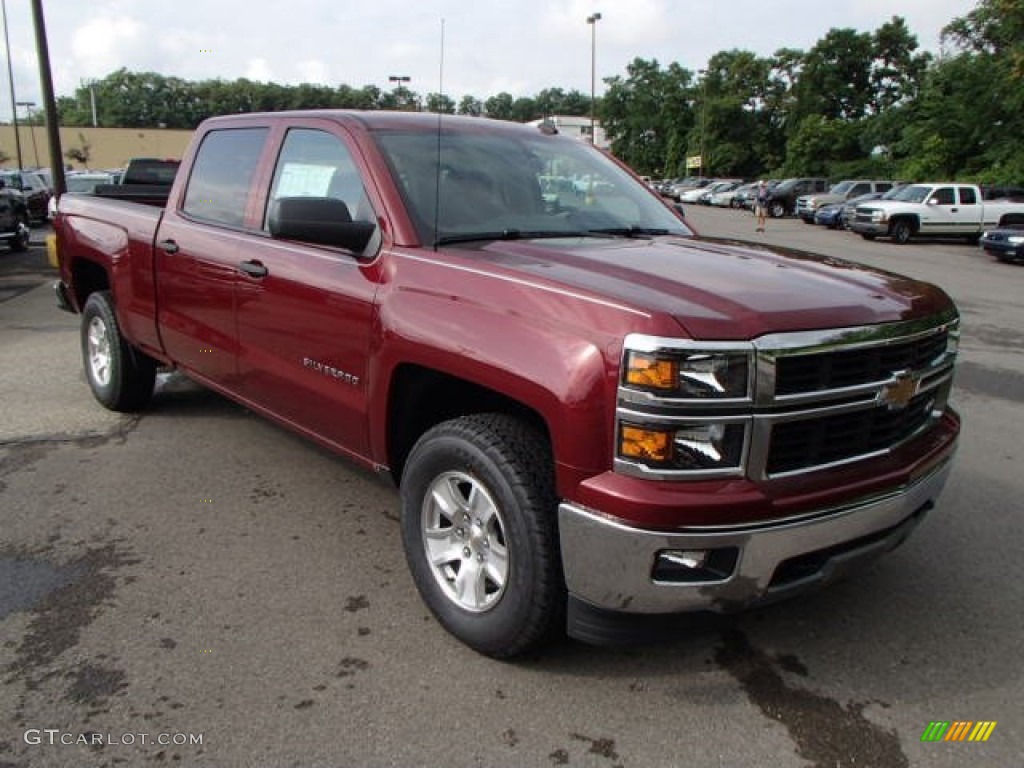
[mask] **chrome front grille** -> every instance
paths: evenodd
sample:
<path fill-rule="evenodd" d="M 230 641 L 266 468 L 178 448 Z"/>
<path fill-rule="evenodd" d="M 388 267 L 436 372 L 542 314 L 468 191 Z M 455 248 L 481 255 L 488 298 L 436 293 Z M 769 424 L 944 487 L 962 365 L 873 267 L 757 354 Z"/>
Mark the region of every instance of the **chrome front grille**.
<path fill-rule="evenodd" d="M 793 354 L 780 358 L 777 365 L 776 394 L 785 395 L 836 389 L 884 380 L 897 371 L 926 369 L 945 354 L 948 344 L 948 332 L 938 332 L 926 338 L 868 348 L 806 354 Z"/>
<path fill-rule="evenodd" d="M 852 459 L 876 455 L 910 438 L 928 424 L 934 410 L 935 396 L 933 392 L 927 392 L 912 399 L 904 409 L 896 411 L 881 407 L 781 423 L 772 428 L 766 468 L 768 476 L 800 471 L 846 462 Z"/>

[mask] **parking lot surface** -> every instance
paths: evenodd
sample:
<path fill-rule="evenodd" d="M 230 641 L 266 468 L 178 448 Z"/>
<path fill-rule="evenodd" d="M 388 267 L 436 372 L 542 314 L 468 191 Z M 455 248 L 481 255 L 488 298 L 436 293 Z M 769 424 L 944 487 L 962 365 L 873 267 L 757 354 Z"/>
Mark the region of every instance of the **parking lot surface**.
<path fill-rule="evenodd" d="M 964 327 L 955 399 L 966 423 L 957 463 L 940 505 L 906 545 L 857 578 L 808 597 L 732 617 L 692 617 L 661 643 L 643 647 L 595 648 L 566 641 L 532 658 L 504 664 L 479 656 L 452 639 L 429 617 L 406 572 L 396 517 L 398 496 L 391 486 L 178 376 L 162 376 L 152 408 L 137 418 L 108 413 L 93 401 L 83 380 L 75 317 L 56 310 L 41 247 L 20 256 L 0 255 L 0 766 L 208 765 L 213 766 L 792 766 L 897 768 L 901 766 L 1010 766 L 1024 763 L 1019 640 L 1024 634 L 1024 563 L 1019 555 L 1024 528 L 1021 436 L 1024 426 L 1024 268 L 1003 264 L 959 242 L 891 245 L 788 220 L 771 220 L 762 236 L 747 213 L 690 207 L 686 216 L 703 235 L 813 251 L 909 274 L 941 285 L 960 303 Z M 933 721 L 996 721 L 985 743 L 921 741 Z"/>

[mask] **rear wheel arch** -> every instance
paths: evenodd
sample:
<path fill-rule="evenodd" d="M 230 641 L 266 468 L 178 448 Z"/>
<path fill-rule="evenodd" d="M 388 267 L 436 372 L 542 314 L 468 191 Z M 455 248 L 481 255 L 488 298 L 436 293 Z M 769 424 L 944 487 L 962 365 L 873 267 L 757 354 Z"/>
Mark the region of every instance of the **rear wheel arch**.
<path fill-rule="evenodd" d="M 84 308 L 90 295 L 98 291 L 110 291 L 111 281 L 110 276 L 106 268 L 97 262 L 90 259 L 72 257 L 70 270 L 72 278 L 72 285 L 78 308 Z"/>

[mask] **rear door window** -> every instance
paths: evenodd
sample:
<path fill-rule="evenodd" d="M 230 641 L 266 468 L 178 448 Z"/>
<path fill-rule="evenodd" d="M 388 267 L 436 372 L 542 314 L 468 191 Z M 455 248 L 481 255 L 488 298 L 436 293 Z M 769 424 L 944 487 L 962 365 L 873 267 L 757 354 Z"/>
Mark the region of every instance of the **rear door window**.
<path fill-rule="evenodd" d="M 194 161 L 182 208 L 183 213 L 195 219 L 237 227 L 242 227 L 251 184 L 268 134 L 268 128 L 239 128 L 212 131 L 205 136 Z"/>

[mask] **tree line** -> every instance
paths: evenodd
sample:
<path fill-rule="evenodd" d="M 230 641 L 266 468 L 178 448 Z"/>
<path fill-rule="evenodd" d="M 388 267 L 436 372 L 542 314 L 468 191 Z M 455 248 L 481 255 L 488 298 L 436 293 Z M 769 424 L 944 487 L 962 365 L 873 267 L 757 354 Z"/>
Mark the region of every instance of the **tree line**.
<path fill-rule="evenodd" d="M 866 176 L 909 179 L 942 178 L 1007 183 L 1024 183 L 1024 4 L 1019 0 L 980 0 L 974 11 L 953 20 L 942 30 L 943 54 L 923 53 L 902 17 L 896 16 L 872 32 L 833 28 L 809 50 L 782 49 L 765 58 L 740 49 L 718 52 L 696 73 L 672 62 L 663 68 L 656 60 L 634 59 L 623 74 L 605 79 L 606 92 L 594 107 L 614 153 L 641 174 L 669 177 L 687 174 L 687 159 L 702 155 L 704 175 L 739 177 L 812 175 L 833 177 Z M 524 122 L 550 115 L 590 115 L 590 96 L 552 86 L 529 98 L 500 93 L 484 100 L 466 94 L 458 102 L 439 92 L 421 96 L 401 83 L 389 91 L 372 86 L 279 85 L 242 79 L 193 81 L 121 69 L 58 100 L 62 125 L 91 126 L 94 110 L 100 126 L 194 128 L 208 116 L 241 112 L 315 108 L 419 109 Z"/>

